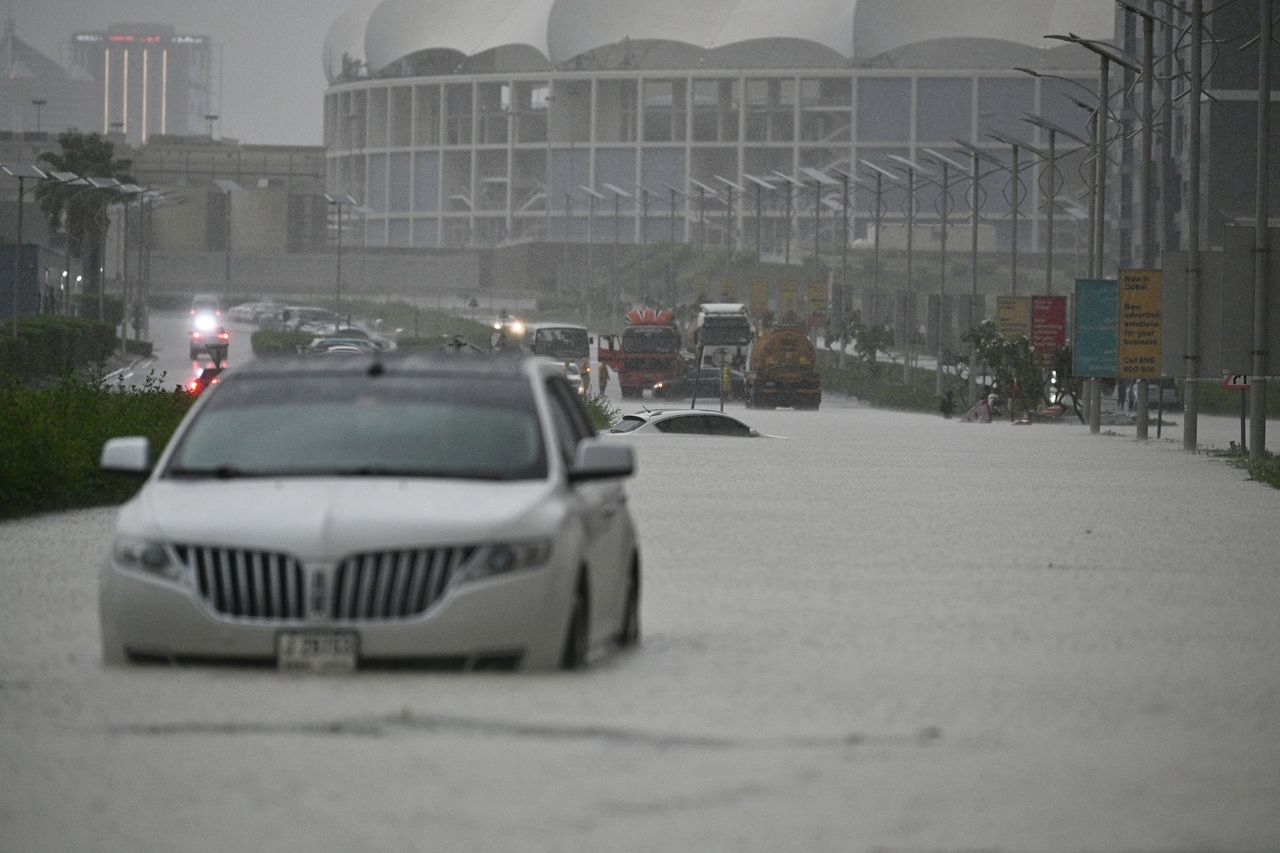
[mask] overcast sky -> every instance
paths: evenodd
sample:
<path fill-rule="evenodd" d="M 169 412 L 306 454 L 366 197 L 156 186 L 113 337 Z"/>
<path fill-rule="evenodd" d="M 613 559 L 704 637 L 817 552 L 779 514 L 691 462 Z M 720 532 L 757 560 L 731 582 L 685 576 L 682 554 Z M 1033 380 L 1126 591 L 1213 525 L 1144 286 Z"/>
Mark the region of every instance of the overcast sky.
<path fill-rule="evenodd" d="M 213 107 L 221 116 L 214 133 L 250 143 L 289 144 L 320 144 L 322 140 L 322 96 L 326 85 L 321 63 L 323 41 L 331 23 L 348 8 L 349 0 L 0 0 L 0 10 L 13 13 L 17 36 L 52 58 L 65 62 L 73 32 L 102 30 L 114 23 L 171 23 L 181 33 L 210 36 L 222 48 L 221 104 Z"/>

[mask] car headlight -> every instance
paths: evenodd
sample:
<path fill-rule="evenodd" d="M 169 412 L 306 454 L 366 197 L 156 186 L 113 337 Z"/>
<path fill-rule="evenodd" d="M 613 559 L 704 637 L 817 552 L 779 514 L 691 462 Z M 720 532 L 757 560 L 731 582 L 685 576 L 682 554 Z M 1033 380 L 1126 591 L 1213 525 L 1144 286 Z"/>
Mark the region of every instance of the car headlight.
<path fill-rule="evenodd" d="M 180 580 L 180 570 L 164 545 L 158 542 L 117 536 L 113 546 L 113 556 L 116 564 L 126 569 L 174 581 Z"/>
<path fill-rule="evenodd" d="M 494 577 L 525 569 L 534 568 L 546 563 L 550 557 L 553 545 L 548 539 L 527 542 L 495 544 L 489 547 L 474 560 L 463 578 L 464 582 Z"/>
<path fill-rule="evenodd" d="M 195 321 L 195 327 L 201 331 L 212 331 L 217 325 L 215 316 L 206 314 L 201 314 L 196 316 Z"/>

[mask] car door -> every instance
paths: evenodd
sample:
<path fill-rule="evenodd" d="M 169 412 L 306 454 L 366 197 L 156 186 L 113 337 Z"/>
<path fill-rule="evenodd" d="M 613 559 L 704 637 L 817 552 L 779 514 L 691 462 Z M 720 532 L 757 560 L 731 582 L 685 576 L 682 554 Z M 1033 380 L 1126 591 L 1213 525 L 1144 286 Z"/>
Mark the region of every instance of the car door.
<path fill-rule="evenodd" d="M 599 480 L 575 484 L 570 487 L 571 497 L 582 513 L 587 540 L 584 546 L 589 582 L 592 642 L 601 642 L 614 632 L 620 622 L 625 601 L 626 585 L 633 534 L 625 507 L 626 495 L 622 480 Z M 546 381 L 558 447 L 568 466 L 572 464 L 578 442 L 596 435 L 583 406 L 564 378 L 552 377 Z"/>

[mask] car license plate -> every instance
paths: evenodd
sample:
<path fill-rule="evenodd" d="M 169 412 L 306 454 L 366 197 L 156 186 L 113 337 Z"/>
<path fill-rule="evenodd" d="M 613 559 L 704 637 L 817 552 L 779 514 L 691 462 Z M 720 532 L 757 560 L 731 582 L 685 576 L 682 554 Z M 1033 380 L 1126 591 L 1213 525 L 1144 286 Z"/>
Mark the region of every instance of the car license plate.
<path fill-rule="evenodd" d="M 341 673 L 355 671 L 358 651 L 358 640 L 355 632 L 283 632 L 277 635 L 277 662 L 279 671 L 319 673 Z"/>

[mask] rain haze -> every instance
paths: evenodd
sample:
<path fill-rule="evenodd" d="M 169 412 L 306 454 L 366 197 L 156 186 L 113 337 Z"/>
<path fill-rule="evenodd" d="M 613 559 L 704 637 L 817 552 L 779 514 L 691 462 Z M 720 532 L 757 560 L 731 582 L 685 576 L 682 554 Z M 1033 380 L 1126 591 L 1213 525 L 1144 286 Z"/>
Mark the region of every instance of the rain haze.
<path fill-rule="evenodd" d="M 179 34 L 206 35 L 221 49 L 221 100 L 213 106 L 220 117 L 214 133 L 254 144 L 317 144 L 321 143 L 323 98 L 326 83 L 321 62 L 324 35 L 334 20 L 351 6 L 349 0 L 220 0 L 216 2 L 157 2 L 153 0 L 15 0 L 9 3 L 18 36 L 50 57 L 65 62 L 73 33 L 105 30 L 115 23 L 171 24 Z"/>

